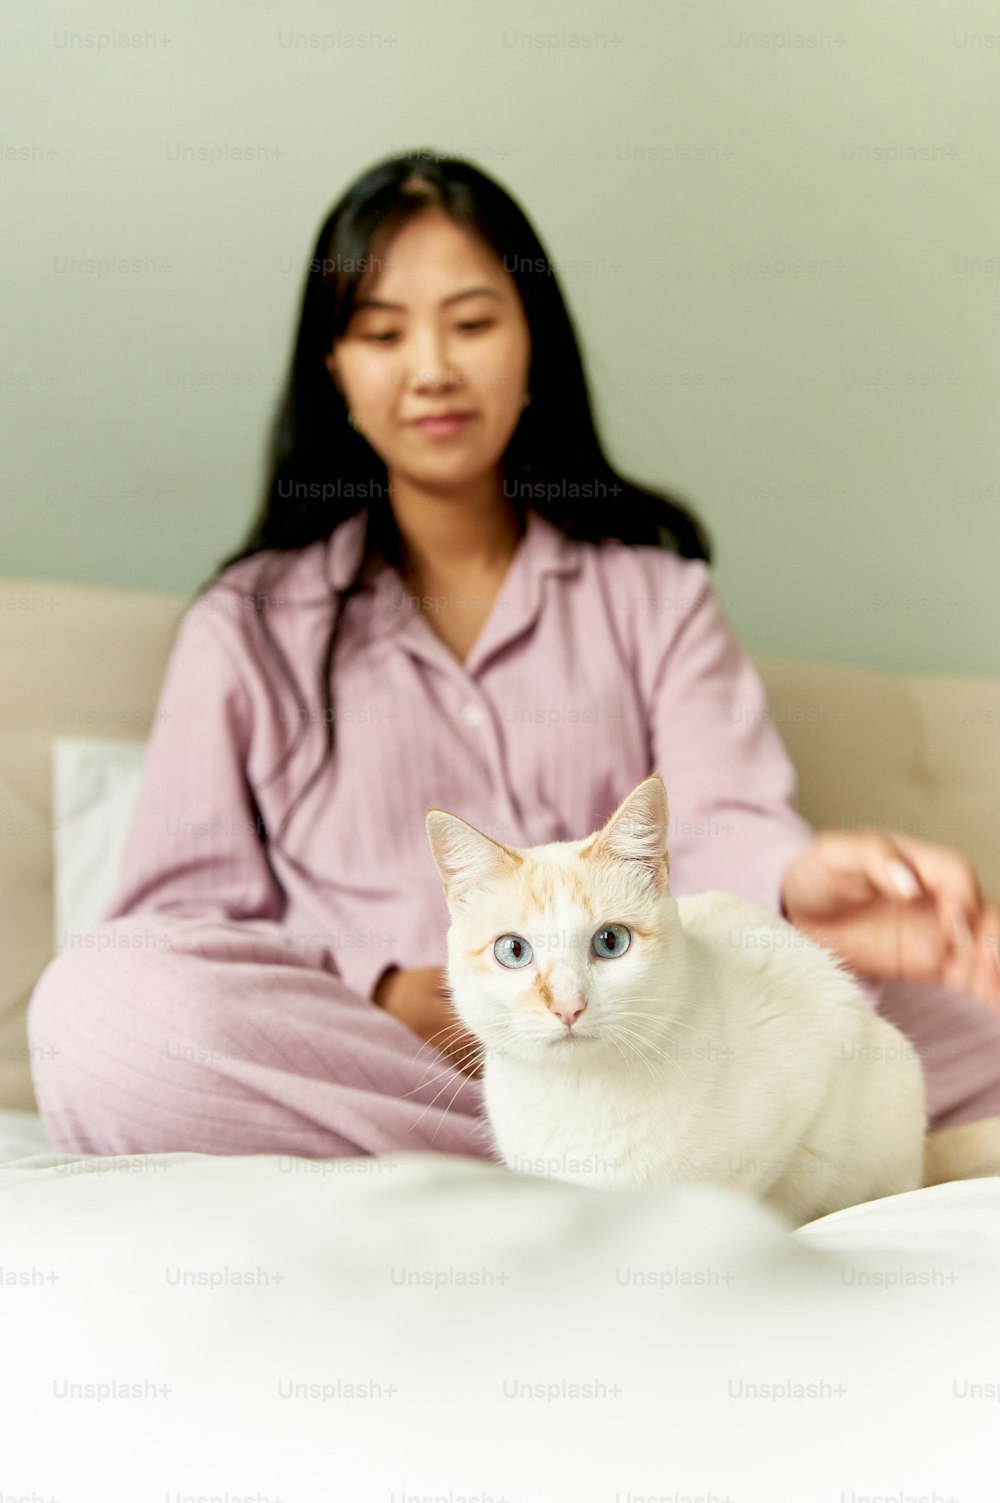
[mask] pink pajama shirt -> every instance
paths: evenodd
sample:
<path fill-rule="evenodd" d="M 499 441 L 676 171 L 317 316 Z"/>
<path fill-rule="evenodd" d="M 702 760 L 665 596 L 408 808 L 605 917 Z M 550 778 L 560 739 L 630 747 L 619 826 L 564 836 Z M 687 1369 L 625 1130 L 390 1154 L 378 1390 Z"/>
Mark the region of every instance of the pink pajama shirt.
<path fill-rule="evenodd" d="M 651 770 L 663 774 L 670 803 L 670 865 L 674 895 L 724 888 L 779 910 L 783 871 L 815 832 L 793 809 L 794 770 L 768 714 L 762 683 L 721 609 L 706 565 L 655 547 L 572 542 L 529 506 L 526 528 L 489 615 L 463 664 L 437 636 L 393 569 L 381 570 L 372 595 L 350 599 L 332 671 L 336 753 L 285 824 L 290 803 L 323 757 L 325 728 L 317 676 L 330 621 L 332 586 L 347 582 L 363 541 L 364 512 L 344 521 L 330 538 L 289 555 L 261 554 L 234 565 L 183 616 L 168 663 L 116 895 L 101 917 L 102 945 L 64 949 L 42 973 L 28 1010 L 38 1108 L 55 1145 L 84 1152 L 270 1152 L 322 1158 L 426 1148 L 489 1157 L 479 1087 L 369 999 L 386 967 L 444 966 L 448 914 L 423 827 L 426 807 L 448 808 L 498 840 L 520 847 L 587 836 Z M 870 984 L 870 997 L 920 1049 L 936 1123 L 1000 1113 L 1000 1024 L 973 1001 L 942 988 Z M 254 604 L 255 591 L 304 701 L 300 706 L 269 652 Z M 266 586 L 256 580 L 264 558 L 280 563 Z"/>

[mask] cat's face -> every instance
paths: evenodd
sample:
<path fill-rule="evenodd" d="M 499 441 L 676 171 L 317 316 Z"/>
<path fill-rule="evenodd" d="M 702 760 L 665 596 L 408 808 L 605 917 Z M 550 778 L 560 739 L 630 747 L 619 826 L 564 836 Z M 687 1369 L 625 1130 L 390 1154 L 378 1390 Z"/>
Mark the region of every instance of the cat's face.
<path fill-rule="evenodd" d="M 636 1056 L 650 1027 L 644 1015 L 656 1014 L 657 972 L 662 972 L 664 954 L 681 935 L 676 905 L 670 895 L 667 847 L 668 807 L 663 781 L 657 773 L 640 783 L 596 834 L 581 840 L 521 849 L 500 845 L 455 815 L 437 809 L 427 812 L 426 829 L 452 919 L 448 934 L 448 973 L 456 1012 L 489 1051 L 521 1059 L 581 1060 L 597 1051 L 616 1051 L 624 1060 Z"/>

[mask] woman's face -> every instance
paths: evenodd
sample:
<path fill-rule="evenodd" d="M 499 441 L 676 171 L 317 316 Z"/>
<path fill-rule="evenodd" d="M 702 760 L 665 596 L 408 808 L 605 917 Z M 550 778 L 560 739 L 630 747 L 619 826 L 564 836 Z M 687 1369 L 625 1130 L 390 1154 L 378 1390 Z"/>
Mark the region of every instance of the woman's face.
<path fill-rule="evenodd" d="M 452 489 L 466 485 L 495 470 L 521 415 L 530 361 L 530 334 L 515 282 L 493 251 L 433 206 L 402 227 L 365 274 L 351 321 L 325 361 L 353 414 L 359 430 L 386 465 L 390 481 L 405 479 L 429 488 Z M 454 432 L 435 432 L 416 425 L 420 420 L 446 413 L 468 414 Z"/>

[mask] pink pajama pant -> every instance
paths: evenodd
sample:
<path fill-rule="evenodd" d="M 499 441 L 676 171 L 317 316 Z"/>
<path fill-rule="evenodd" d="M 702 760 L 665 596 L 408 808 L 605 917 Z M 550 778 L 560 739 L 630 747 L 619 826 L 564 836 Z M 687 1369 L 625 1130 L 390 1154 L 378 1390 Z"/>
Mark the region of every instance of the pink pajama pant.
<path fill-rule="evenodd" d="M 455 1071 L 437 1051 L 344 983 L 326 952 L 300 954 L 283 944 L 280 924 L 136 914 L 102 923 L 78 946 L 53 958 L 35 987 L 28 1013 L 30 1052 L 38 1109 L 55 1148 L 98 1155 L 182 1151 L 222 1154 L 266 1153 L 325 1158 L 423 1150 L 492 1158 L 478 1084 Z M 943 1126 L 1000 1114 L 1000 1021 L 971 999 L 937 986 L 887 983 L 879 1009 L 913 1043 L 923 1061 L 932 1126 Z"/>

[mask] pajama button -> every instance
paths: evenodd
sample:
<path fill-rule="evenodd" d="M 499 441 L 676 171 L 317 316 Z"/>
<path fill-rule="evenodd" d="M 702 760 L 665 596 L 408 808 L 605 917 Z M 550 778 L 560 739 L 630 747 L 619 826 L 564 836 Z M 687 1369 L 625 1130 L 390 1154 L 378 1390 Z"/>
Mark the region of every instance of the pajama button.
<path fill-rule="evenodd" d="M 485 713 L 481 707 L 474 703 L 470 703 L 463 706 L 461 712 L 461 716 L 464 722 L 469 725 L 478 725 L 482 724 L 485 718 Z"/>

